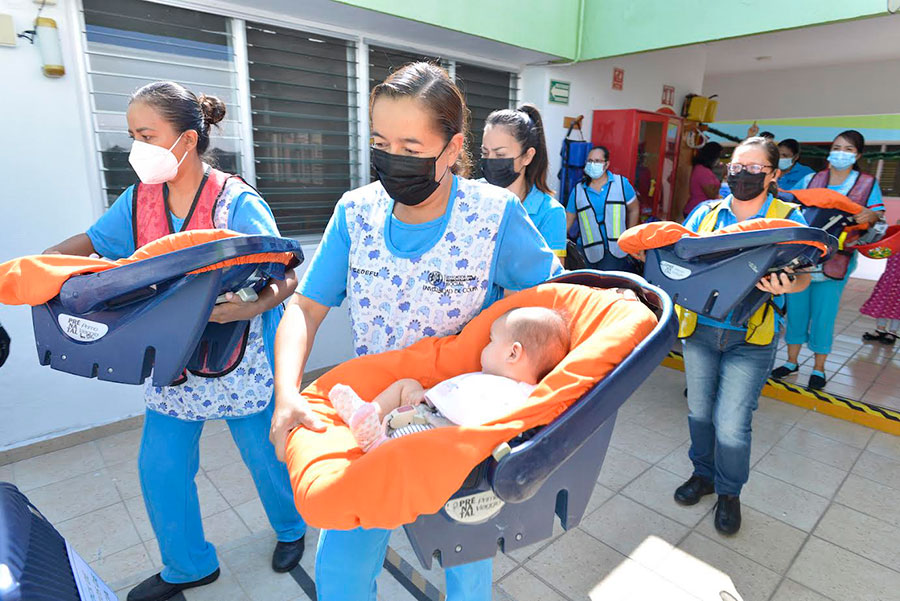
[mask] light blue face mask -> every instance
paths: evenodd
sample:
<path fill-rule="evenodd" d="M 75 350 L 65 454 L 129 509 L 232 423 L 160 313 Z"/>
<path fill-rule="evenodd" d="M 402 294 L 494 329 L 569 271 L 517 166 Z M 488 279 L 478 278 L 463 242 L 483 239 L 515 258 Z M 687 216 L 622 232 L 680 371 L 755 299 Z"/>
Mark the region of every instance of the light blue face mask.
<path fill-rule="evenodd" d="M 841 170 L 849 168 L 856 162 L 857 158 L 856 153 L 844 151 L 831 151 L 827 158 L 830 165 L 836 169 Z"/>
<path fill-rule="evenodd" d="M 599 163 L 592 162 L 588 162 L 585 166 L 584 171 L 586 175 L 592 179 L 598 179 L 603 175 L 606 170 L 607 166 L 607 162 Z"/>
<path fill-rule="evenodd" d="M 783 157 L 779 159 L 778 168 L 783 171 L 790 169 L 794 163 L 794 158 L 785 158 Z"/>

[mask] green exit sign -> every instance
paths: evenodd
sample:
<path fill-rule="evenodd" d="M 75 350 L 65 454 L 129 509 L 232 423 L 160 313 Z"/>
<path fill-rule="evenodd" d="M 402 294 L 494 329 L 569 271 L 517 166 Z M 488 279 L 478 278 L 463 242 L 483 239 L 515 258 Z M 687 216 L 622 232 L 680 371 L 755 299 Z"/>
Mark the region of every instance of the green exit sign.
<path fill-rule="evenodd" d="M 571 84 L 567 82 L 555 80 L 551 80 L 549 90 L 549 102 L 559 104 L 568 105 L 569 103 L 570 90 Z"/>

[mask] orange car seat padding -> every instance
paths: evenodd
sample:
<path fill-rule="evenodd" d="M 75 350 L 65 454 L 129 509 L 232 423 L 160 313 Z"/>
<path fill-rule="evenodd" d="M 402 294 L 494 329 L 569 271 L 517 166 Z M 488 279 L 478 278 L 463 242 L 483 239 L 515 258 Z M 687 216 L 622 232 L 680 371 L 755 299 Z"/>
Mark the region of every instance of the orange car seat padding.
<path fill-rule="evenodd" d="M 73 276 L 104 271 L 205 243 L 243 235 L 229 230 L 216 229 L 212 230 L 190 230 L 161 238 L 142 247 L 129 257 L 114 261 L 77 256 L 53 254 L 27 256 L 0 264 L 0 304 L 15 305 L 24 304 L 33 306 L 45 303 L 58 295 L 63 284 Z M 289 264 L 295 260 L 293 253 L 261 253 L 227 260 L 190 272 L 194 274 L 235 265 L 267 262 Z"/>
<path fill-rule="evenodd" d="M 646 223 L 630 228 L 624 232 L 618 241 L 619 247 L 629 253 L 637 253 L 641 251 L 668 246 L 677 242 L 684 237 L 695 237 L 771 229 L 791 227 L 806 227 L 794 221 L 783 219 L 760 219 L 747 220 L 721 228 L 709 234 L 698 234 L 677 223 L 664 221 Z M 828 249 L 824 244 L 817 242 L 786 241 L 779 244 L 805 244 L 814 246 L 820 249 L 824 257 Z"/>
<path fill-rule="evenodd" d="M 846 196 L 836 191 L 826 188 L 813 188 L 809 189 L 800 189 L 787 191 L 793 195 L 799 202 L 807 206 L 823 208 L 836 209 L 854 215 L 860 213 L 864 207 L 851 200 Z"/>
<path fill-rule="evenodd" d="M 297 507 L 308 523 L 316 527 L 337 529 L 366 528 L 393 528 L 414 521 L 419 515 L 437 512 L 475 466 L 502 443 L 531 428 L 551 422 L 619 364 L 654 328 L 658 319 L 643 303 L 614 291 L 569 284 L 544 284 L 500 300 L 472 320 L 459 335 L 421 340 L 406 349 L 353 359 L 328 372 L 303 391 L 303 395 L 328 427 L 320 433 L 301 428 L 293 431 L 287 442 L 286 455 Z M 505 418 L 477 427 L 451 427 L 428 430 L 393 440 L 364 455 L 350 431 L 331 406 L 326 394 L 337 382 L 352 386 L 364 399 L 371 399 L 399 378 L 415 378 L 426 388 L 454 376 L 479 370 L 481 349 L 488 343 L 490 324 L 505 311 L 521 306 L 545 306 L 562 311 L 570 323 L 572 349 L 565 359 L 541 382 L 521 409 Z"/>

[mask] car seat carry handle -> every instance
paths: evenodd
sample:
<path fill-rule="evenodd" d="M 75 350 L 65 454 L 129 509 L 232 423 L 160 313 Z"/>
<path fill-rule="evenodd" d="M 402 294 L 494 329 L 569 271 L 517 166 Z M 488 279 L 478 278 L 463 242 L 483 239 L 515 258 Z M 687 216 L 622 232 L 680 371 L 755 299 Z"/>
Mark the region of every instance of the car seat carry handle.
<path fill-rule="evenodd" d="M 745 232 L 732 233 L 713 236 L 691 237 L 685 237 L 675 243 L 674 252 L 679 258 L 688 260 L 721 253 L 786 242 L 819 242 L 829 246 L 829 234 L 817 228 L 799 227 L 787 227 Z"/>
<path fill-rule="evenodd" d="M 497 463 L 490 478 L 494 492 L 505 502 L 515 503 L 525 501 L 532 497 L 559 466 L 579 450 L 606 421 L 611 418 L 630 395 L 662 361 L 667 355 L 677 336 L 677 321 L 670 297 L 659 288 L 640 282 L 636 276 L 619 272 L 597 273 L 574 271 L 550 281 L 589 285 L 595 287 L 628 288 L 635 291 L 641 300 L 657 314 L 659 321 L 653 331 L 633 349 L 626 359 L 558 418 L 538 432 L 533 438 L 514 448 Z"/>
<path fill-rule="evenodd" d="M 292 252 L 301 262 L 303 257 L 300 243 L 294 240 L 262 235 L 252 235 L 222 239 L 179 250 L 100 272 L 71 277 L 60 289 L 59 299 L 65 310 L 78 314 L 83 314 L 102 308 L 108 303 L 117 299 L 122 299 L 121 304 L 155 295 L 154 285 L 183 276 L 188 273 L 224 261 L 252 254 Z"/>

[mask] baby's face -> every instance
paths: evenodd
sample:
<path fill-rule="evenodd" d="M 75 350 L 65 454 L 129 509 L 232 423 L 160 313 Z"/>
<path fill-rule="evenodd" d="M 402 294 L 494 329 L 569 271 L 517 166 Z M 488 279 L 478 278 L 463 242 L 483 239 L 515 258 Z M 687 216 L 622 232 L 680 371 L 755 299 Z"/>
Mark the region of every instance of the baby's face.
<path fill-rule="evenodd" d="M 481 355 L 481 364 L 483 373 L 508 377 L 511 366 L 507 360 L 510 355 L 514 342 L 510 334 L 507 324 L 507 316 L 500 317 L 492 324 L 490 332 L 490 342 L 483 349 Z"/>

